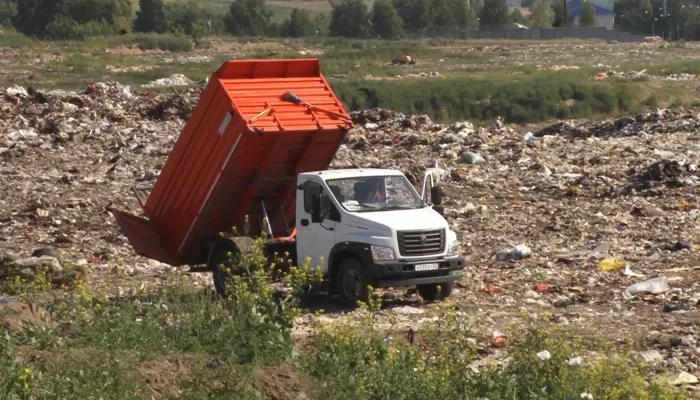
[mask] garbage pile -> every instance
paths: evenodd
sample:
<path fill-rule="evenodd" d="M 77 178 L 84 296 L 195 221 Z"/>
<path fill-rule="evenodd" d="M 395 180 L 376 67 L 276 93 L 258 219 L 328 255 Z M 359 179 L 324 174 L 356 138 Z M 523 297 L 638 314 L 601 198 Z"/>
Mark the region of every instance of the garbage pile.
<path fill-rule="evenodd" d="M 562 122 L 544 127 L 508 125 L 499 120 L 479 127 L 468 121 L 441 124 L 424 115 L 407 115 L 383 109 L 372 109 L 351 113 L 357 127 L 348 134 L 331 167 L 378 167 L 402 170 L 418 186 L 428 167 L 439 177 L 444 190 L 445 216 L 458 234 L 467 265 L 463 277 L 452 294 L 461 309 L 490 321 L 486 331 L 513 335 L 507 329 L 509 320 L 521 318 L 522 309 L 574 327 L 583 336 L 597 329 L 612 340 L 625 340 L 627 333 L 643 341 L 647 332 L 656 332 L 646 345 L 661 355 L 649 358 L 663 369 L 675 365 L 692 374 L 700 368 L 695 349 L 700 336 L 694 316 L 700 301 L 699 271 L 700 254 L 695 244 L 700 234 L 697 161 L 700 154 L 700 117 L 689 112 L 662 110 L 600 122 Z M 16 86 L 0 90 L 0 254 L 13 254 L 9 262 L 16 266 L 43 265 L 46 260 L 30 256 L 35 249 L 45 247 L 61 248 L 63 257 L 92 276 L 124 269 L 136 285 L 170 267 L 137 256 L 106 208 L 111 204 L 140 215 L 139 207 L 130 191 L 134 182 L 154 182 L 201 92 L 197 88 L 175 93 L 136 92 L 116 83 L 97 83 L 80 92 L 44 91 Z M 387 299 L 395 299 L 405 308 L 397 323 L 411 327 L 420 317 L 416 292 L 398 288 L 382 291 Z M 210 277 L 204 274 L 198 284 L 209 284 Z"/>
<path fill-rule="evenodd" d="M 126 208 L 138 213 L 130 192 L 133 182 L 154 182 L 164 161 L 199 97 L 199 90 L 193 89 L 179 93 L 157 94 L 149 92 L 135 93 L 128 87 L 113 82 L 90 84 L 83 92 L 43 91 L 15 86 L 4 89 L 0 93 L 0 253 L 9 252 L 27 257 L 34 248 L 49 246 L 63 249 L 72 260 L 87 265 L 100 265 L 106 268 L 120 259 L 134 260 L 133 252 L 105 208 L 111 202 L 122 202 Z"/>
<path fill-rule="evenodd" d="M 577 124 L 572 122 L 559 122 L 539 130 L 533 136 L 540 137 L 548 135 L 563 135 L 578 138 L 582 138 L 610 136 L 640 136 L 662 134 L 671 134 L 684 132 L 689 133 L 695 133 L 700 132 L 700 115 L 682 110 L 669 110 L 657 109 L 657 110 L 633 116 L 627 116 L 616 119 L 599 122 L 585 122 Z"/>

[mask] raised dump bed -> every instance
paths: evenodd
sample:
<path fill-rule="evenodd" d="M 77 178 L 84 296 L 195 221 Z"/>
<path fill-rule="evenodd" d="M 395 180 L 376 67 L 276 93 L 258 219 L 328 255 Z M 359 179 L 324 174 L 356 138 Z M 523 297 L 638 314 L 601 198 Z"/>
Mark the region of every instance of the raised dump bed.
<path fill-rule="evenodd" d="M 346 133 L 354 125 L 320 72 L 319 62 L 315 59 L 290 60 L 250 60 L 225 62 L 212 76 L 189 120 L 181 133 L 158 178 L 145 199 L 138 194 L 144 189 L 135 189 L 146 217 L 137 216 L 112 208 L 113 213 L 137 254 L 173 265 L 192 265 L 205 263 L 207 258 L 207 243 L 235 227 L 241 233 L 245 216 L 250 220 L 248 235 L 259 235 L 263 214 L 260 202 L 264 202 L 274 236 L 287 236 L 292 231 L 294 222 L 296 177 L 299 173 L 327 169 Z M 299 99 L 313 107 L 299 103 Z"/>

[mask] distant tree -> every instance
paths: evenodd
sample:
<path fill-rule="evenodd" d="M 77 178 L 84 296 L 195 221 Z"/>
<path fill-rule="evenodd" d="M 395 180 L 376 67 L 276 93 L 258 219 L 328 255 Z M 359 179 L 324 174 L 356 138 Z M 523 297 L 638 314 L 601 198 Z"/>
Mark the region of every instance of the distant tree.
<path fill-rule="evenodd" d="M 57 16 L 62 6 L 61 2 L 49 0 L 24 0 L 17 3 L 17 11 L 12 21 L 14 26 L 18 31 L 30 36 L 43 37 L 47 36 L 47 27 Z"/>
<path fill-rule="evenodd" d="M 525 24 L 525 18 L 520 10 L 521 9 L 516 8 L 510 13 L 509 18 L 509 22 L 512 24 Z"/>
<path fill-rule="evenodd" d="M 329 24 L 330 20 L 328 15 L 325 13 L 317 13 L 314 18 L 314 24 L 317 30 L 319 36 L 325 36 L 328 34 Z"/>
<path fill-rule="evenodd" d="M 412 31 L 417 31 L 421 32 L 426 30 L 431 27 L 432 22 L 431 7 L 431 0 L 393 0 L 393 3 L 400 17 L 404 24 L 404 29 Z"/>
<path fill-rule="evenodd" d="M 282 36 L 289 37 L 300 38 L 298 37 L 314 36 L 317 29 L 314 21 L 310 13 L 306 10 L 294 8 L 289 19 L 282 24 L 281 31 Z"/>
<path fill-rule="evenodd" d="M 482 25 L 493 26 L 498 26 L 502 27 L 508 25 L 508 7 L 505 0 L 485 0 L 483 8 L 480 15 L 480 21 Z"/>
<path fill-rule="evenodd" d="M 649 32 L 651 27 L 652 4 L 650 0 L 617 0 L 612 8 L 615 15 L 615 26 L 632 33 L 643 34 Z"/>
<path fill-rule="evenodd" d="M 390 0 L 375 0 L 372 9 L 372 27 L 374 35 L 387 39 L 397 39 L 403 35 L 403 25 L 398 13 L 394 6 Z"/>
<path fill-rule="evenodd" d="M 525 8 L 529 8 L 530 7 L 534 4 L 536 0 L 522 0 L 521 3 L 521 7 Z"/>
<path fill-rule="evenodd" d="M 533 5 L 531 9 L 530 20 L 530 27 L 535 28 L 544 28 L 553 26 L 555 16 L 552 7 L 548 4 L 547 0 L 537 0 Z"/>
<path fill-rule="evenodd" d="M 553 26 L 557 27 L 572 26 L 574 21 L 574 16 L 572 15 L 567 3 L 570 0 L 555 0 L 551 6 L 554 12 L 554 21 Z"/>
<path fill-rule="evenodd" d="M 595 10 L 592 4 L 588 1 L 583 1 L 581 12 L 579 14 L 579 18 L 578 25 L 584 27 L 588 27 L 595 26 L 596 20 Z"/>
<path fill-rule="evenodd" d="M 102 35 L 116 33 L 122 33 L 131 29 L 131 0 L 22 0 L 17 2 L 17 11 L 12 22 L 17 30 L 28 35 L 45 38 L 64 39 L 80 38 L 92 35 Z"/>
<path fill-rule="evenodd" d="M 484 5 L 484 1 L 482 0 L 469 0 L 469 7 L 475 11 L 477 15 L 481 15 L 480 14 L 483 9 Z"/>
<path fill-rule="evenodd" d="M 348 37 L 365 37 L 369 36 L 371 29 L 368 7 L 362 0 L 340 0 L 332 4 L 331 18 L 329 26 L 329 34 L 333 36 Z"/>
<path fill-rule="evenodd" d="M 133 25 L 132 18 L 132 5 L 131 0 L 58 0 L 63 3 L 59 13 L 74 20 L 78 25 L 93 30 L 97 29 L 103 31 L 94 33 L 101 34 L 118 33 L 123 30 L 130 31 Z"/>
<path fill-rule="evenodd" d="M 435 30 L 452 30 L 457 28 L 457 10 L 454 9 L 454 4 L 451 4 L 450 0 L 432 0 L 429 9 L 431 27 Z"/>
<path fill-rule="evenodd" d="M 183 34 L 191 36 L 195 39 L 224 31 L 224 23 L 222 17 L 203 7 L 200 2 L 194 0 L 190 0 L 185 2 L 174 2 L 165 4 L 165 11 L 167 30 L 173 33 Z"/>
<path fill-rule="evenodd" d="M 16 16 L 17 12 L 17 0 L 0 0 L 0 27 L 10 27 L 12 24 L 12 19 Z"/>
<path fill-rule="evenodd" d="M 139 3 L 140 8 L 136 15 L 136 19 L 134 21 L 133 31 L 151 33 L 149 32 L 163 33 L 168 29 L 167 24 L 165 11 L 164 0 L 140 0 Z"/>
<path fill-rule="evenodd" d="M 479 27 L 479 14 L 476 8 L 475 8 L 473 4 L 468 8 L 467 14 L 466 27 L 468 29 L 478 29 Z"/>
<path fill-rule="evenodd" d="M 231 4 L 229 12 L 226 17 L 226 28 L 229 33 L 240 36 L 248 35 L 251 36 L 260 36 L 264 35 L 269 24 L 273 13 L 267 6 L 265 0 L 234 0 Z"/>

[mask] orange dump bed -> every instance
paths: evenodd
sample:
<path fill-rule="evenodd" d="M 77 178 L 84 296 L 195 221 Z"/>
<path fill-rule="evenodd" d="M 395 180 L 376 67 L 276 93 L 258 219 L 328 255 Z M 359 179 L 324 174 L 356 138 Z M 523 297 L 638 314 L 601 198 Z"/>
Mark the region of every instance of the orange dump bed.
<path fill-rule="evenodd" d="M 206 255 L 202 250 L 207 241 L 235 227 L 241 232 L 245 215 L 249 218 L 249 235 L 260 233 L 263 201 L 275 236 L 288 235 L 293 227 L 295 216 L 296 177 L 299 173 L 327 169 L 343 138 L 352 125 L 349 117 L 321 74 L 318 59 L 299 59 L 295 60 L 251 60 L 226 62 L 213 74 L 198 103 L 177 141 L 148 197 L 142 202 L 145 218 L 132 215 L 115 209 L 111 210 L 137 254 L 173 265 L 192 265 L 204 262 Z M 309 105 L 289 101 L 288 91 Z"/>

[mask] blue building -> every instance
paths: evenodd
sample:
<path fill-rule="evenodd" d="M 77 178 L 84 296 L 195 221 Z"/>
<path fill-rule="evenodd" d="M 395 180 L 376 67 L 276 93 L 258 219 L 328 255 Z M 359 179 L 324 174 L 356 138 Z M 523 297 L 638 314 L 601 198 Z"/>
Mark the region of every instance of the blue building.
<path fill-rule="evenodd" d="M 595 0 L 590 2 L 595 10 L 596 22 L 595 26 L 603 26 L 609 29 L 613 29 L 614 25 L 614 12 L 610 9 L 595 3 L 601 3 Z M 574 25 L 578 25 L 578 18 L 583 6 L 583 0 L 569 0 L 567 3 L 567 8 L 570 14 L 575 17 Z"/>

